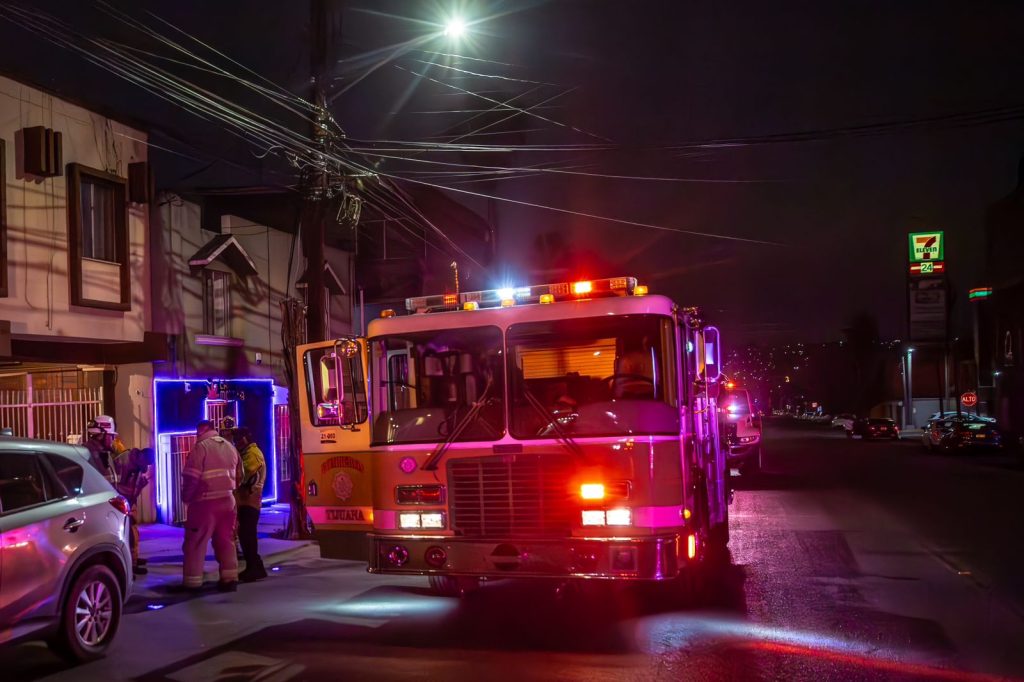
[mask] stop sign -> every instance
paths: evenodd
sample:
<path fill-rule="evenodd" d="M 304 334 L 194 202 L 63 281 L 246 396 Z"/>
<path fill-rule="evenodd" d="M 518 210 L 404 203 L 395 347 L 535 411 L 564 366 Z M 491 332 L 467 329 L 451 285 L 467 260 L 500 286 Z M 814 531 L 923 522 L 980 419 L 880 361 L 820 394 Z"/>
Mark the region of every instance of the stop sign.
<path fill-rule="evenodd" d="M 976 405 L 978 400 L 977 394 L 972 391 L 963 393 L 961 397 L 961 402 L 964 406 L 968 407 L 972 407 Z"/>

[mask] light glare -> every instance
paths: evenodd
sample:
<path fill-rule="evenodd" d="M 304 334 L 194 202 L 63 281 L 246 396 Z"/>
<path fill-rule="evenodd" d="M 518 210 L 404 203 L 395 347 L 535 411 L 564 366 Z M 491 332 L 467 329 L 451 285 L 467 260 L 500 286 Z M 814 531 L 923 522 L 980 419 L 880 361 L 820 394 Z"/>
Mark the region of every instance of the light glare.
<path fill-rule="evenodd" d="M 444 35 L 456 39 L 463 37 L 465 35 L 467 27 L 465 21 L 460 17 L 451 17 L 446 23 L 444 31 Z"/>

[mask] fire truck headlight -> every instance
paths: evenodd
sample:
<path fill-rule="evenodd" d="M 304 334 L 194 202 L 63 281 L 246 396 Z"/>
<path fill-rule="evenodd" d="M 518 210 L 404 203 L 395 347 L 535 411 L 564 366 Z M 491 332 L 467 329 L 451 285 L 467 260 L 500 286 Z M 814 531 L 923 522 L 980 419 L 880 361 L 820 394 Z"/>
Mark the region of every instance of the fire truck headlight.
<path fill-rule="evenodd" d="M 399 516 L 399 524 L 401 529 L 414 529 L 421 528 L 421 515 L 418 513 L 401 513 Z"/>
<path fill-rule="evenodd" d="M 602 510 L 582 510 L 582 526 L 602 526 L 606 525 L 606 521 L 605 512 Z"/>
<path fill-rule="evenodd" d="M 585 483 L 580 486 L 580 497 L 584 500 L 602 500 L 605 496 L 605 486 L 601 483 Z"/>
<path fill-rule="evenodd" d="M 627 508 L 610 509 L 606 513 L 606 523 L 610 526 L 628 526 L 632 524 L 631 509 Z"/>
<path fill-rule="evenodd" d="M 443 513 L 437 512 L 435 513 L 423 513 L 420 515 L 421 521 L 421 527 L 427 529 L 444 529 L 444 517 Z"/>
<path fill-rule="evenodd" d="M 443 512 L 403 512 L 399 514 L 399 527 L 402 529 L 429 529 L 436 530 L 445 528 L 445 520 Z"/>

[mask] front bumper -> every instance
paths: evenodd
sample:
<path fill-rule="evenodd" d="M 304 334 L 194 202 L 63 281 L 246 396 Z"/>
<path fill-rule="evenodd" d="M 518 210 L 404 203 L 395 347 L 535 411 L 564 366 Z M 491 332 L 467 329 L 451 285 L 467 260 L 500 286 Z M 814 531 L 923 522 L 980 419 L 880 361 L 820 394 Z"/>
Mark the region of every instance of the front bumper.
<path fill-rule="evenodd" d="M 727 454 L 727 463 L 732 464 L 739 463 L 757 455 L 757 452 L 761 444 L 760 439 L 748 443 L 730 442 Z"/>
<path fill-rule="evenodd" d="M 679 573 L 679 543 L 686 541 L 677 534 L 645 537 L 617 538 L 578 538 L 503 540 L 471 539 L 443 536 L 433 537 L 371 534 L 370 573 L 465 576 L 499 578 L 579 578 L 645 580 L 661 580 L 673 578 Z M 432 548 L 441 548 L 446 556 L 445 564 L 434 567 L 428 564 L 424 555 Z M 404 563 L 395 562 L 396 551 L 398 557 L 407 557 Z"/>

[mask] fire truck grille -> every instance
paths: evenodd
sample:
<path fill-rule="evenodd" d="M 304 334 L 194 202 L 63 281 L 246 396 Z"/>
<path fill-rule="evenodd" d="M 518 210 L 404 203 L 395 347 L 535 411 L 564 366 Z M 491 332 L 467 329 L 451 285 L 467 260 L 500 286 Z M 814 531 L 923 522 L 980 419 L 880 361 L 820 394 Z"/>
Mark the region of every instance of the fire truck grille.
<path fill-rule="evenodd" d="M 529 537 L 564 537 L 569 535 L 574 516 L 569 491 L 569 479 L 573 470 L 571 458 L 560 455 L 537 455 L 532 454 L 450 460 L 447 466 L 452 529 L 466 537 L 518 538 Z"/>

